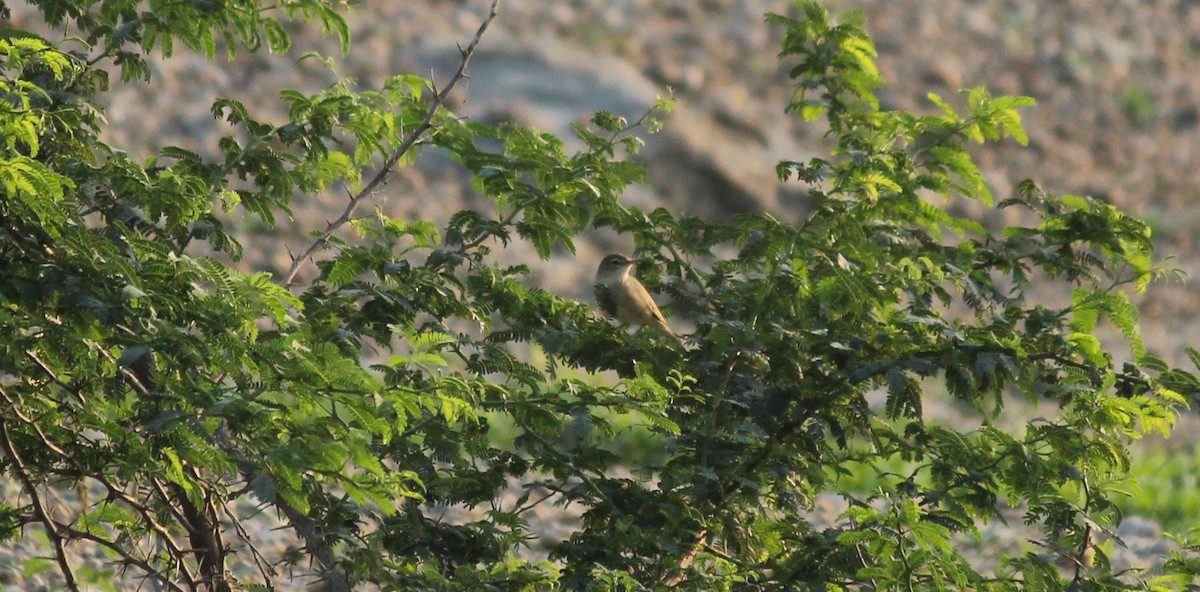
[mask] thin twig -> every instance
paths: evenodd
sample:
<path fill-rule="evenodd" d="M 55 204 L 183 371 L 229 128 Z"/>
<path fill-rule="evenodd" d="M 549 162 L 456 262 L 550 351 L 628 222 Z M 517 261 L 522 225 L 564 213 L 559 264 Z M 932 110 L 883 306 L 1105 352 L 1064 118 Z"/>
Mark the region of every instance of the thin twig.
<path fill-rule="evenodd" d="M 37 486 L 29 472 L 24 460 L 17 451 L 12 440 L 8 422 L 0 420 L 0 443 L 11 461 L 17 475 L 27 493 L 31 498 L 35 514 L 50 539 L 55 551 L 56 559 L 68 589 L 78 592 L 80 589 L 74 575 L 73 570 L 67 558 L 65 547 L 65 539 L 54 522 L 38 492 Z"/>
<path fill-rule="evenodd" d="M 26 415 L 17 407 L 14 398 L 0 386 L 0 393 L 9 405 L 9 409 L 17 419 L 34 430 L 46 448 L 60 457 L 74 468 L 80 477 L 89 477 L 96 480 L 107 490 L 109 498 L 119 500 L 134 510 L 167 547 L 174 558 L 181 559 L 185 552 L 176 542 L 167 528 L 156 519 L 149 508 L 105 478 L 102 473 L 90 474 L 82 465 L 77 458 L 69 454 L 61 447 L 30 417 Z M 180 563 L 179 573 L 189 587 L 196 588 L 196 582 L 184 563 Z M 151 571 L 153 575 L 168 583 L 168 579 L 157 571 Z"/>
<path fill-rule="evenodd" d="M 245 528 L 241 520 L 227 504 L 222 504 L 222 509 L 226 515 L 239 538 L 246 544 L 267 588 L 272 590 L 275 589 L 274 581 L 273 577 L 276 573 L 275 569 L 269 564 L 269 560 L 263 555 L 255 545 L 250 534 Z"/>
<path fill-rule="evenodd" d="M 525 505 L 512 509 L 513 514 L 521 514 L 541 504 L 550 498 L 556 495 L 559 495 L 559 493 L 551 490 L 551 491 L 534 502 L 526 503 Z M 530 485 L 530 487 L 537 486 L 535 485 Z"/>
<path fill-rule="evenodd" d="M 122 561 L 130 565 L 134 565 L 141 569 L 147 574 L 151 574 L 161 583 L 170 589 L 179 592 L 186 592 L 186 590 L 173 581 L 154 566 L 144 560 L 134 556 L 125 548 L 100 536 L 87 532 L 66 527 L 65 532 L 74 539 L 91 541 L 114 552 L 121 557 Z M 197 589 L 194 583 L 189 586 L 193 590 Z"/>
<path fill-rule="evenodd" d="M 311 258 L 314 253 L 326 245 L 334 233 L 351 220 L 357 209 L 388 177 L 397 163 L 421 138 L 432 126 L 433 120 L 449 94 L 460 80 L 466 77 L 467 67 L 484 33 L 498 13 L 499 0 L 493 0 L 489 13 L 480 25 L 471 41 L 466 48 L 460 48 L 461 60 L 458 68 L 445 86 L 439 91 L 434 87 L 434 93 L 424 118 L 403 140 L 384 163 L 382 167 L 359 192 L 350 199 L 340 216 L 328 223 L 327 227 L 317 239 L 304 250 L 299 257 L 294 258 L 291 266 L 285 275 L 282 284 L 287 287 L 293 283 L 301 267 Z"/>
<path fill-rule="evenodd" d="M 64 390 L 76 396 L 81 403 L 87 403 L 78 387 L 73 387 L 58 377 L 56 373 L 32 350 L 25 351 L 27 357 L 40 367 L 50 380 Z"/>

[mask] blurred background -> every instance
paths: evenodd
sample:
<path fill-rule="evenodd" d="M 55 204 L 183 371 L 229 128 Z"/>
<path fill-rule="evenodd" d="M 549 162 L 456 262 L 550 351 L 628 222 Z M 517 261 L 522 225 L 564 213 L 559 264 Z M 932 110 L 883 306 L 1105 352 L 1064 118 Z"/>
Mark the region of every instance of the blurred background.
<path fill-rule="evenodd" d="M 1195 206 L 1200 135 L 1200 2 L 1191 0 L 831 0 L 823 3 L 833 12 L 863 10 L 887 86 L 879 92 L 884 108 L 938 113 L 926 94 L 933 92 L 962 107 L 957 90 L 986 85 L 994 94 L 1029 95 L 1040 104 L 1024 112 L 1029 147 L 1007 142 L 974 150 L 998 201 L 1008 197 L 1022 179 L 1032 178 L 1050 192 L 1091 195 L 1150 221 L 1161 256 L 1192 279 L 1157 285 L 1136 298 L 1149 351 L 1174 363 L 1184 363 L 1183 346 L 1200 344 L 1195 289 L 1200 212 Z M 459 114 L 487 122 L 512 121 L 568 137 L 570 123 L 584 122 L 600 108 L 635 119 L 658 97 L 674 93 L 680 104 L 641 154 L 652 182 L 627 193 L 628 203 L 724 218 L 739 212 L 768 211 L 795 219 L 806 210 L 803 185 L 778 183 L 773 166 L 780 159 L 802 160 L 828 151 L 820 122 L 807 124 L 783 113 L 791 84 L 777 56 L 780 29 L 764 23 L 763 13 L 794 11 L 790 0 L 504 0 L 472 63 L 469 79 L 457 89 L 450 104 Z M 292 56 L 247 55 L 210 62 L 185 52 L 157 64 L 151 82 L 115 86 L 108 100 L 109 142 L 138 157 L 172 144 L 210 155 L 228 126 L 213 120 L 208 107 L 218 95 L 242 100 L 261 118 L 282 121 L 286 108 L 276 93 L 285 87 L 316 91 L 334 78 L 317 60 L 295 61 L 303 52 L 317 51 L 336 60 L 338 72 L 366 88 L 377 88 L 388 75 L 410 73 L 448 80 L 458 62 L 457 44 L 467 44 L 489 7 L 491 0 L 366 0 L 353 3 L 351 54 L 341 56 L 335 40 L 321 38 L 315 25 L 295 25 Z M 1135 448 L 1141 487 L 1126 504 L 1136 531 L 1124 534 L 1128 542 L 1144 535 L 1146 557 L 1165 553 L 1154 541 L 1160 527 L 1185 530 L 1200 516 L 1200 478 L 1193 411 L 1172 439 L 1151 438 Z M 443 221 L 461 207 L 489 208 L 448 158 L 425 151 L 414 166 L 395 174 L 374 202 L 390 214 Z M 245 269 L 281 272 L 291 264 L 285 244 L 302 251 L 308 233 L 339 214 L 347 195 L 339 189 L 320 196 L 298 196 L 294 216 L 273 230 L 240 215 L 234 221 L 246 250 Z M 536 266 L 528 281 L 566 297 L 589 301 L 590 277 L 604 252 L 631 250 L 629 240 L 599 230 L 586 236 L 575 255 L 564 252 Z M 995 228 L 1014 221 L 970 203 L 952 203 L 959 212 L 971 212 Z M 533 249 L 518 243 L 502 254 L 516 262 L 535 263 Z M 14 26 L 28 26 L 37 16 L 20 2 L 12 2 Z"/>

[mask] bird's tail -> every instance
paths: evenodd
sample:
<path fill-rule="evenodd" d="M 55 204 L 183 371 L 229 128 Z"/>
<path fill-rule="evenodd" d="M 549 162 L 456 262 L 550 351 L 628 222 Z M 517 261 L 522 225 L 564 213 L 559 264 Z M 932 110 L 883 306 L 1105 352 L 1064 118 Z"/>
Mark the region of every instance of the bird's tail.
<path fill-rule="evenodd" d="M 674 339 L 680 347 L 686 349 L 685 341 L 677 334 L 663 321 L 655 325 L 661 332 Z"/>

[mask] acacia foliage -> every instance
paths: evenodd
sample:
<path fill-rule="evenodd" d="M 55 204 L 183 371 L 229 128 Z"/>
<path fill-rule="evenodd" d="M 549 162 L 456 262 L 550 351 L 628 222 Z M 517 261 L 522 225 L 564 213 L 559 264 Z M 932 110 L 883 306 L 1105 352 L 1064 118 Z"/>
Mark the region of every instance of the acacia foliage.
<path fill-rule="evenodd" d="M 835 150 L 819 159 L 778 163 L 778 174 L 808 187 L 807 216 L 798 224 L 764 213 L 721 222 L 622 205 L 621 192 L 642 178 L 636 133 L 656 130 L 660 111 L 632 123 L 603 112 L 575 130 L 584 148 L 572 153 L 562 139 L 528 128 L 463 121 L 444 109 L 428 81 L 402 74 L 359 92 L 340 82 L 318 93 L 284 92 L 288 122 L 263 122 L 235 99 L 219 99 L 212 114 L 237 130 L 221 140 L 215 161 L 173 146 L 141 164 L 102 142 L 96 99 L 105 87 L 95 63 L 112 59 L 129 79 L 147 75 L 144 53 L 183 45 L 212 55 L 218 38 L 232 51 L 289 48 L 278 11 L 316 19 L 350 43 L 334 2 L 129 2 L 35 1 L 51 25 L 69 19 L 82 32 L 83 48 L 10 31 L 0 41 L 3 74 L 0 323 L 0 466 L 24 494 L 0 503 L 0 536 L 10 539 L 39 530 L 66 588 L 113 586 L 107 572 L 79 564 L 80 549 L 99 549 L 118 568 L 181 590 L 265 589 L 286 584 L 287 563 L 315 569 L 327 589 L 648 589 L 1051 590 L 1183 588 L 1199 569 L 1190 543 L 1158 574 L 1114 573 L 1098 541 L 1121 520 L 1113 499 L 1130 487 L 1128 443 L 1148 432 L 1166 433 L 1198 387 L 1196 376 L 1145 354 L 1130 296 L 1160 276 L 1146 224 L 1094 199 L 1046 194 L 1029 180 L 996 204 L 966 148 L 971 141 L 1025 140 L 1018 111 L 1033 101 L 970 90 L 959 100 L 930 96 L 940 116 L 881 110 L 874 48 L 855 12 L 833 20 L 816 2 L 796 2 L 791 16 L 769 16 L 784 33 L 781 55 L 796 85 L 787 109 L 805 120 L 824 120 Z M 304 286 L 230 267 L 244 248 L 224 226 L 230 215 L 253 215 L 272 225 L 294 196 L 342 184 L 357 190 L 371 171 L 406 164 L 417 143 L 455 158 L 495 209 L 459 212 L 443 225 L 376 214 L 350 223 L 358 240 L 326 236 L 317 279 Z M 629 335 L 605 323 L 584 304 L 527 285 L 528 268 L 504 265 L 495 248 L 527 240 L 543 258 L 592 226 L 627 234 L 655 264 L 639 270 L 646 285 L 675 297 L 668 314 L 695 327 L 685 351 L 649 334 Z M 995 569 L 981 570 L 965 561 L 960 547 L 1010 506 L 1043 533 L 1029 553 L 992 557 Z M 565 504 L 583 517 L 544 561 L 526 559 L 531 517 L 540 504 Z M 257 506 L 283 522 L 299 553 L 283 559 L 258 556 L 260 532 L 244 529 L 238 503 Z M 961 199 L 1021 211 L 1027 223 L 994 232 L 950 210 Z M 962 403 L 978 427 L 959 428 L 926 421 L 925 406 L 941 392 Z M 633 422 L 657 453 L 618 457 L 617 431 Z M 819 495 L 844 498 L 846 511 L 829 525 L 814 510 Z M 1020 400 L 1042 404 L 1049 411 L 1002 429 Z M 866 473 L 878 482 L 869 494 L 854 492 L 841 477 Z M 1120 329 L 1124 345 L 1105 344 L 1096 333 L 1102 319 Z M 437 507 L 475 507 L 477 517 L 444 522 Z M 54 502 L 70 487 L 100 494 L 72 506 Z M 506 442 L 488 427 L 498 421 L 512 426 Z M 372 348 L 389 350 L 384 360 L 363 363 Z M 1041 299 L 1057 291 L 1071 296 L 1065 305 Z M 1088 555 L 1093 565 L 1056 563 Z M 230 573 L 236 561 L 259 569 Z"/>

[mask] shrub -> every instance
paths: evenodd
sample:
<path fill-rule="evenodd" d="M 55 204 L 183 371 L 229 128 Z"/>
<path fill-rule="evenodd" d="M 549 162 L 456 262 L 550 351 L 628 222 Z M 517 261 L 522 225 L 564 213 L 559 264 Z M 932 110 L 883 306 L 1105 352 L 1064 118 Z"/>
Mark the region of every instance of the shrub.
<path fill-rule="evenodd" d="M 283 92 L 290 121 L 274 126 L 230 98 L 216 101 L 212 113 L 239 129 L 221 141 L 216 161 L 176 147 L 140 164 L 100 140 L 103 122 L 90 102 L 105 88 L 96 62 L 118 63 L 125 79 L 148 76 L 144 53 L 182 45 L 212 56 L 219 38 L 234 52 L 289 48 L 279 12 L 318 20 L 351 47 L 335 2 L 156 2 L 142 13 L 123 1 L 34 1 L 50 25 L 73 20 L 89 52 L 12 31 L 0 43 L 4 75 L 3 202 L 0 372 L 0 467 L 21 485 L 23 497 L 0 503 L 3 537 L 41 530 L 67 589 L 110 585 L 98 571 L 78 568 L 77 547 L 99 548 L 123 569 L 174 590 L 271 589 L 284 577 L 234 509 L 241 501 L 280 517 L 300 551 L 287 561 L 316 569 L 326 589 L 655 589 L 1124 589 L 1185 586 L 1197 560 L 1187 544 L 1158 576 L 1113 572 L 1098 541 L 1121 520 L 1114 501 L 1130 481 L 1128 442 L 1148 432 L 1167 432 L 1198 384 L 1195 375 L 1145 355 L 1130 295 L 1166 273 L 1154 260 L 1146 224 L 1087 197 L 1049 195 L 1027 180 L 1015 195 L 995 203 L 967 150 L 970 141 L 1026 140 L 1018 111 L 1034 101 L 971 89 L 958 100 L 931 96 L 940 116 L 881 110 L 873 46 L 855 12 L 835 20 L 816 2 L 797 2 L 794 16 L 770 15 L 785 31 L 781 55 L 796 83 L 787 109 L 805 120 L 824 119 L 835 150 L 819 159 L 778 164 L 779 175 L 809 188 L 808 217 L 796 224 L 767 213 L 719 222 L 623 205 L 619 195 L 644 173 L 630 158 L 669 100 L 632 123 L 603 112 L 575 130 L 584 148 L 572 154 L 560 138 L 522 127 L 462 121 L 441 105 L 463 71 L 444 87 L 402 74 L 360 93 L 341 81 L 318 93 Z M 652 263 L 639 271 L 647 285 L 675 297 L 671 313 L 696 325 L 684 350 L 655 335 L 620 332 L 580 303 L 525 285 L 528 268 L 503 265 L 493 247 L 526 240 L 545 258 L 593 226 L 627 234 Z M 445 151 L 467 172 L 495 211 L 461 211 L 441 229 L 431 222 L 354 214 L 418 146 Z M 354 197 L 281 278 L 232 268 L 243 247 L 224 229 L 229 215 L 254 215 L 270 226 L 294 196 L 345 183 Z M 982 571 L 965 560 L 954 537 L 975 535 L 1007 505 L 1042 530 L 1036 553 L 994 557 L 995 569 Z M 542 561 L 523 555 L 535 507 L 563 504 L 581 513 L 581 524 Z M 994 232 L 947 209 L 961 199 L 1020 211 L 1027 222 Z M 930 388 L 948 392 L 978 419 L 974 428 L 939 425 L 924 419 Z M 1014 399 L 1041 402 L 1054 410 L 1011 431 L 995 427 Z M 614 455 L 616 436 L 632 423 L 661 451 L 634 459 Z M 1120 329 L 1131 361 L 1118 363 L 1095 331 L 1102 318 Z M 87 503 L 51 509 L 52 490 L 102 491 Z M 845 512 L 830 522 L 813 512 L 820 497 L 844 499 Z M 432 509 L 449 505 L 480 509 L 475 516 L 444 522 Z M 847 485 L 863 470 L 887 475 L 866 493 Z M 318 279 L 296 286 L 296 271 L 318 257 Z M 386 348 L 391 357 L 364 365 L 367 346 Z M 464 70 L 496 8 L 463 53 Z M 261 571 L 232 576 L 233 555 Z M 1044 294 L 1070 293 L 1068 305 L 1050 305 Z M 502 420 L 510 437 L 497 438 L 489 422 Z M 529 363 L 531 346 L 541 349 L 545 364 Z"/>

